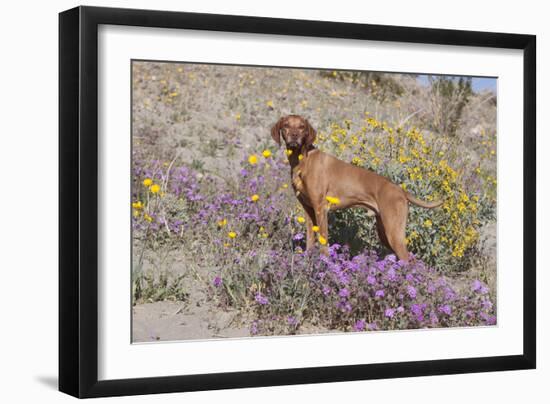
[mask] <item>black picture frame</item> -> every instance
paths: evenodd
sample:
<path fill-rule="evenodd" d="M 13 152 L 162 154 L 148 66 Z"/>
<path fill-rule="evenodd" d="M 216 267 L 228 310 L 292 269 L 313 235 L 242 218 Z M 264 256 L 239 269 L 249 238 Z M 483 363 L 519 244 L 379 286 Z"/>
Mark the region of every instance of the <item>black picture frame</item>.
<path fill-rule="evenodd" d="M 417 28 L 316 21 L 142 10 L 87 7 L 78 7 L 59 13 L 59 278 L 59 391 L 81 398 L 298 384 L 510 370 L 536 368 L 536 359 L 536 165 L 536 36 L 528 35 Z M 524 69 L 523 86 L 523 178 L 524 182 L 523 197 L 523 353 L 519 355 L 473 358 L 273 370 L 98 381 L 98 83 L 98 28 L 99 24 L 318 37 L 413 43 L 518 49 L 523 51 Z"/>

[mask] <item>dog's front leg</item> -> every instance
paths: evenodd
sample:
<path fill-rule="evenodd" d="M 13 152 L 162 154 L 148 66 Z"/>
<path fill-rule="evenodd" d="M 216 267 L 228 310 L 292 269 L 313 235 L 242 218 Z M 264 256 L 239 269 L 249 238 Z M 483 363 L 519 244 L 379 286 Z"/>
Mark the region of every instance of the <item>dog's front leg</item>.
<path fill-rule="evenodd" d="M 309 250 L 313 249 L 315 245 L 315 233 L 312 227 L 317 225 L 314 209 L 308 206 L 304 205 L 303 206 L 305 212 L 306 224 L 306 249 Z"/>
<path fill-rule="evenodd" d="M 328 208 L 320 203 L 319 205 L 314 208 L 315 216 L 316 221 L 319 228 L 319 242 L 321 245 L 321 252 L 326 255 L 328 255 Z"/>

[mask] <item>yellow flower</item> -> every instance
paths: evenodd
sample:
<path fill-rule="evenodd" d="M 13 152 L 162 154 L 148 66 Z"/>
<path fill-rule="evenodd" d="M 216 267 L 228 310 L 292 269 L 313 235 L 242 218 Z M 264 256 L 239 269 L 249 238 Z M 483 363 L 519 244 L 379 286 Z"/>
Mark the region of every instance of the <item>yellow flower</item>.
<path fill-rule="evenodd" d="M 219 227 L 224 227 L 227 223 L 227 219 L 224 218 L 224 219 L 218 221 L 217 223 Z"/>
<path fill-rule="evenodd" d="M 235 118 L 238 122 L 241 118 L 241 115 L 242 114 L 238 113 L 235 115 Z"/>
<path fill-rule="evenodd" d="M 155 194 L 159 192 L 160 190 L 160 186 L 157 184 L 153 184 L 152 186 L 151 184 L 150 191 Z"/>
<path fill-rule="evenodd" d="M 271 155 L 271 154 L 270 150 L 267 150 L 267 149 L 263 151 L 262 154 L 265 158 L 269 158 Z"/>
<path fill-rule="evenodd" d="M 143 205 L 141 201 L 137 201 L 137 202 L 132 203 L 132 207 L 135 209 L 139 209 L 138 210 L 143 208 Z"/>
<path fill-rule="evenodd" d="M 146 213 L 144 215 L 144 219 L 149 222 L 152 222 L 153 218 Z"/>
<path fill-rule="evenodd" d="M 148 178 L 147 178 L 143 180 L 143 185 L 147 187 L 151 186 L 153 182 L 152 179 Z"/>
<path fill-rule="evenodd" d="M 267 238 L 269 236 L 268 233 L 263 232 L 262 234 L 261 232 L 261 237 L 263 238 Z"/>
<path fill-rule="evenodd" d="M 257 156 L 253 154 L 254 155 L 250 155 L 248 161 L 251 165 L 253 165 L 257 164 L 258 160 Z"/>
<path fill-rule="evenodd" d="M 233 231 L 229 231 L 231 232 L 228 232 L 228 237 L 231 239 L 235 239 L 237 237 L 237 233 Z"/>
<path fill-rule="evenodd" d="M 326 199 L 329 203 L 329 204 L 333 204 L 335 205 L 340 204 L 340 202 L 339 198 L 335 197 L 327 196 Z"/>
<path fill-rule="evenodd" d="M 424 227 L 430 228 L 431 226 L 432 228 L 432 221 L 428 219 L 427 218 L 424 222 Z"/>
<path fill-rule="evenodd" d="M 300 161 L 305 157 L 301 154 L 299 154 L 298 157 L 299 161 Z"/>
<path fill-rule="evenodd" d="M 320 229 L 319 226 L 318 226 L 314 225 L 316 226 L 312 226 L 312 231 L 316 233 L 319 232 Z"/>
<path fill-rule="evenodd" d="M 227 248 L 228 247 L 231 245 L 228 243 L 224 243 L 223 246 Z"/>
<path fill-rule="evenodd" d="M 286 149 L 285 152 L 286 155 L 288 156 L 292 155 L 293 151 L 290 149 Z"/>
<path fill-rule="evenodd" d="M 140 211 L 136 209 L 133 210 L 133 215 L 134 217 L 138 217 L 140 215 Z"/>
<path fill-rule="evenodd" d="M 253 203 L 254 202 L 258 201 L 260 197 L 258 196 L 260 195 L 255 194 L 251 196 L 250 199 Z"/>
<path fill-rule="evenodd" d="M 304 221 L 306 221 L 304 217 L 298 216 L 296 220 L 300 223 L 302 223 L 302 224 L 306 222 Z"/>
<path fill-rule="evenodd" d="M 284 183 L 282 186 L 283 189 L 287 189 L 288 188 L 288 184 Z"/>
<path fill-rule="evenodd" d="M 270 100 L 266 102 L 266 104 L 269 108 L 273 108 L 274 106 L 273 101 Z"/>
<path fill-rule="evenodd" d="M 326 245 L 327 243 L 327 241 L 323 236 L 319 235 L 318 239 L 320 244 L 322 245 Z"/>

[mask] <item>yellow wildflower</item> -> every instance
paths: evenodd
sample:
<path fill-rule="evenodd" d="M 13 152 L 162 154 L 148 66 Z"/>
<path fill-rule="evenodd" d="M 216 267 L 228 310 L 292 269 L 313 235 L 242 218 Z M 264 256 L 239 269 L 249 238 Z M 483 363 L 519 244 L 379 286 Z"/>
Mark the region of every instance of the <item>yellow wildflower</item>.
<path fill-rule="evenodd" d="M 299 215 L 296 219 L 298 222 L 303 224 L 306 221 L 304 217 L 300 216 Z"/>
<path fill-rule="evenodd" d="M 248 161 L 251 165 L 253 165 L 257 164 L 258 160 L 257 156 L 253 154 L 249 156 Z"/>
<path fill-rule="evenodd" d="M 143 185 L 147 187 L 151 186 L 153 182 L 152 179 L 148 178 L 147 178 L 143 180 Z"/>
<path fill-rule="evenodd" d="M 133 215 L 134 217 L 138 217 L 140 215 L 140 211 L 136 209 L 133 210 Z"/>
<path fill-rule="evenodd" d="M 340 204 L 340 202 L 339 198 L 330 196 L 327 196 L 326 199 L 329 203 L 329 204 L 333 204 L 336 205 Z"/>
<path fill-rule="evenodd" d="M 269 158 L 271 155 L 271 154 L 270 150 L 267 150 L 267 149 L 263 151 L 262 154 L 265 158 Z"/>
<path fill-rule="evenodd" d="M 305 157 L 301 154 L 299 154 L 298 157 L 299 161 L 300 161 Z"/>
<path fill-rule="evenodd" d="M 242 114 L 238 113 L 235 115 L 235 119 L 238 121 L 240 121 L 241 117 L 241 115 Z"/>
<path fill-rule="evenodd" d="M 227 219 L 224 218 L 224 219 L 219 220 L 217 223 L 219 227 L 224 227 L 227 223 Z"/>
<path fill-rule="evenodd" d="M 143 205 L 141 201 L 137 201 L 137 202 L 132 203 L 132 207 L 136 209 L 138 209 L 138 210 L 143 208 Z"/>
<path fill-rule="evenodd" d="M 432 228 L 432 221 L 428 219 L 427 218 L 424 222 L 424 227 L 430 228 L 431 226 Z"/>
<path fill-rule="evenodd" d="M 254 202 L 258 201 L 260 197 L 258 196 L 260 195 L 255 194 L 251 196 L 250 199 L 253 203 Z"/>
<path fill-rule="evenodd" d="M 319 232 L 320 229 L 319 226 L 318 226 L 314 225 L 316 226 L 312 226 L 312 231 L 316 233 Z"/>
<path fill-rule="evenodd" d="M 290 149 L 286 149 L 285 152 L 286 155 L 288 156 L 292 155 L 293 151 Z"/>
<path fill-rule="evenodd" d="M 149 222 L 152 222 L 153 218 L 146 213 L 144 215 L 144 219 Z"/>
<path fill-rule="evenodd" d="M 237 233 L 233 231 L 229 231 L 231 232 L 228 232 L 228 237 L 231 239 L 235 239 L 237 237 Z"/>
<path fill-rule="evenodd" d="M 151 184 L 150 191 L 155 194 L 159 192 L 160 190 L 160 186 L 157 184 L 153 184 L 152 186 Z"/>
<path fill-rule="evenodd" d="M 272 108 L 274 107 L 273 101 L 270 100 L 266 102 L 267 107 Z"/>
<path fill-rule="evenodd" d="M 322 245 L 326 245 L 327 243 L 327 241 L 323 236 L 319 235 L 318 239 L 320 244 Z"/>

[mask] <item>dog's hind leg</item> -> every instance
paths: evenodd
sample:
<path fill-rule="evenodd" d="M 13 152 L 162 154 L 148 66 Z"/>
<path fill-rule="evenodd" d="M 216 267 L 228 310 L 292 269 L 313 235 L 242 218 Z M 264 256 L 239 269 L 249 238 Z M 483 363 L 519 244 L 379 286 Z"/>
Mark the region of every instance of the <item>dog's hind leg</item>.
<path fill-rule="evenodd" d="M 391 249 L 385 231 L 382 221 L 382 220 L 378 214 L 376 217 L 376 228 L 381 244 L 385 247 L 389 249 Z"/>
<path fill-rule="evenodd" d="M 382 210 L 380 215 L 383 227 L 385 231 L 386 238 L 390 248 L 397 256 L 401 260 L 407 262 L 409 259 L 409 253 L 407 249 L 405 241 L 406 231 L 406 226 L 408 211 L 408 205 L 406 201 L 399 201 L 398 203 L 394 203 L 391 210 Z"/>

